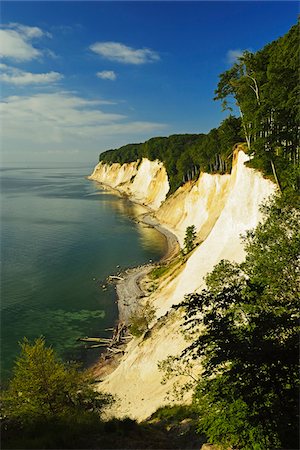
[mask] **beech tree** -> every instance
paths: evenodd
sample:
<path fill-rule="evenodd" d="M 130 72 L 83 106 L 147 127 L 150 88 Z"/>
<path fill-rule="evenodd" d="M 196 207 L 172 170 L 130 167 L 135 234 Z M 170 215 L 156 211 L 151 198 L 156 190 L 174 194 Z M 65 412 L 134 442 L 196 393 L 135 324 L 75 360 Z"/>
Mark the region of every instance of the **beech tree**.
<path fill-rule="evenodd" d="M 253 162 L 254 166 L 262 169 L 267 173 L 272 173 L 279 187 L 291 186 L 294 190 L 299 188 L 299 118 L 299 23 L 291 28 L 287 34 L 255 53 L 245 51 L 232 67 L 220 75 L 220 79 L 215 94 L 215 100 L 221 100 L 224 109 L 232 110 L 231 101 L 235 102 L 240 112 L 243 129 L 249 152 L 254 156 Z"/>
<path fill-rule="evenodd" d="M 255 230 L 248 233 L 245 240 L 247 254 L 245 262 L 238 264 L 222 261 L 206 279 L 207 289 L 198 294 L 189 295 L 181 305 L 185 308 L 185 330 L 192 338 L 192 342 L 179 359 L 186 360 L 188 366 L 193 361 L 202 363 L 203 371 L 196 384 L 193 400 L 199 411 L 199 431 L 206 434 L 211 441 L 225 448 L 229 447 L 246 450 L 274 448 L 298 449 L 299 423 L 299 409 L 298 400 L 299 378 L 298 364 L 299 346 L 299 311 L 300 241 L 299 232 L 300 210 L 299 197 L 277 198 L 275 202 L 264 207 L 265 219 Z"/>

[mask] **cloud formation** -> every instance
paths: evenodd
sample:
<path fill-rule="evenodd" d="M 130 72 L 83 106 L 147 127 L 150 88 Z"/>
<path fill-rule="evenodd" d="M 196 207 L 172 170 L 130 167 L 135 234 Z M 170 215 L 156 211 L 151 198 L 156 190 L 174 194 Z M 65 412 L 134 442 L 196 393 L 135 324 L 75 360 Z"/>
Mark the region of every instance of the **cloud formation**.
<path fill-rule="evenodd" d="M 243 55 L 243 50 L 239 49 L 232 49 L 227 52 L 226 59 L 227 63 L 232 64 L 234 64 L 238 59 L 239 58 Z"/>
<path fill-rule="evenodd" d="M 37 38 L 39 38 L 43 36 L 46 36 L 50 38 L 52 37 L 51 33 L 43 31 L 41 28 L 37 27 L 32 27 L 17 23 L 12 23 L 11 21 L 11 23 L 4 25 L 3 24 L 3 28 L 12 29 L 16 31 L 30 39 Z"/>
<path fill-rule="evenodd" d="M 34 73 L 28 72 L 18 69 L 14 67 L 8 66 L 5 64 L 0 64 L 0 68 L 2 73 L 0 75 L 0 81 L 10 84 L 21 86 L 23 85 L 46 84 L 50 84 L 58 81 L 63 78 L 63 75 L 57 72 L 52 71 L 47 73 Z"/>
<path fill-rule="evenodd" d="M 111 80 L 112 81 L 116 80 L 117 77 L 115 72 L 114 71 L 104 70 L 105 71 L 97 72 L 96 76 L 99 78 L 107 80 Z"/>
<path fill-rule="evenodd" d="M 57 92 L 55 93 L 41 93 L 25 96 L 10 96 L 4 99 L 0 104 L 1 121 L 3 130 L 3 141 L 5 150 L 11 153 L 18 149 L 25 149 L 38 152 L 57 151 L 63 152 L 76 148 L 84 152 L 90 150 L 98 151 L 112 145 L 119 144 L 121 139 L 126 142 L 129 136 L 141 137 L 145 133 L 151 133 L 162 129 L 165 125 L 153 122 L 131 121 L 126 115 L 102 111 L 102 107 L 113 103 L 101 100 L 92 100 L 83 98 L 71 92 Z"/>
<path fill-rule="evenodd" d="M 42 38 L 43 36 L 50 37 L 52 36 L 37 27 L 30 27 L 15 23 L 11 23 L 7 25 L 4 25 L 0 31 L 0 57 L 7 58 L 20 62 L 34 60 L 42 55 L 42 51 L 34 47 L 31 41 L 35 39 Z"/>
<path fill-rule="evenodd" d="M 145 48 L 141 49 L 136 49 L 117 42 L 97 42 L 90 46 L 90 48 L 92 51 L 106 59 L 126 64 L 132 64 L 137 65 L 154 62 L 159 60 L 160 58 L 158 53 L 150 49 Z"/>

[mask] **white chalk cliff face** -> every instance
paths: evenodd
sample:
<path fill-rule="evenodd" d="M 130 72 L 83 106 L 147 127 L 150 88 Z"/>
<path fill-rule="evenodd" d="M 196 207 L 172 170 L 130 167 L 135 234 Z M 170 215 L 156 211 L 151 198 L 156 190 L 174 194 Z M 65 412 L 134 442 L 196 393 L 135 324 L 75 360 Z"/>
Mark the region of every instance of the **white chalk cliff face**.
<path fill-rule="evenodd" d="M 255 227 L 261 218 L 258 206 L 275 191 L 275 185 L 253 169 L 248 168 L 243 164 L 249 159 L 245 152 L 237 150 L 234 154 L 232 171 L 230 175 L 217 175 L 201 174 L 197 182 L 190 182 L 180 188 L 162 203 L 162 194 L 157 203 L 152 196 L 149 204 L 163 204 L 156 210 L 156 216 L 163 225 L 178 236 L 179 240 L 182 244 L 185 228 L 189 225 L 195 225 L 201 242 L 174 278 L 165 280 L 157 290 L 149 298 L 156 308 L 158 318 L 170 311 L 171 307 L 183 300 L 185 294 L 201 290 L 204 286 L 204 277 L 218 263 L 223 259 L 241 262 L 245 256 L 241 237 L 248 230 Z M 158 371 L 157 363 L 168 356 L 178 354 L 187 346 L 180 331 L 180 316 L 170 314 L 155 323 L 147 340 L 135 339 L 131 341 L 119 366 L 98 387 L 111 393 L 119 399 L 111 412 L 116 416 L 121 417 L 128 416 L 138 420 L 143 420 L 153 413 L 156 409 L 166 403 L 165 397 L 172 383 L 161 384 L 162 374 Z M 100 166 L 102 177 L 107 176 L 107 169 Z M 154 177 L 149 184 L 155 185 Z M 157 192 L 166 192 L 156 187 Z M 163 177 L 165 191 L 167 185 Z M 137 170 L 134 164 L 131 170 Z M 118 179 L 115 174 L 113 180 Z M 98 176 L 98 181 L 102 181 Z"/>
<path fill-rule="evenodd" d="M 122 165 L 115 163 L 111 165 L 100 162 L 95 168 L 93 172 L 89 178 L 116 189 L 130 196 L 132 200 L 143 204 L 155 210 L 159 208 L 163 201 L 165 200 L 170 187 L 166 170 L 163 164 L 159 161 L 153 161 L 143 158 L 140 164 L 138 162 L 128 163 Z"/>
<path fill-rule="evenodd" d="M 225 175 L 201 173 L 198 180 L 189 182 L 182 186 L 163 203 L 156 214 L 158 221 L 166 228 L 173 232 L 177 237 L 181 246 L 183 246 L 186 228 L 191 225 L 195 226 L 199 240 L 203 241 L 207 236 L 223 209 L 229 192 L 230 175 Z"/>

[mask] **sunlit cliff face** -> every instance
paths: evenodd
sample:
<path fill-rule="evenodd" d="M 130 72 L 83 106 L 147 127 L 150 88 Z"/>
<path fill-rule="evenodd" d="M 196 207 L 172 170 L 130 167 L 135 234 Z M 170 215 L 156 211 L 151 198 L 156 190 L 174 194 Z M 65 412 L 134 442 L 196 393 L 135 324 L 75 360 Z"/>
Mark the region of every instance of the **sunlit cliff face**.
<path fill-rule="evenodd" d="M 211 181 L 208 185 L 211 190 L 200 195 L 198 200 L 199 208 L 204 210 L 205 221 L 199 221 L 198 236 L 204 237 L 189 258 L 178 276 L 167 284 L 159 299 L 156 303 L 158 314 L 164 314 L 172 305 L 181 301 L 185 294 L 201 290 L 205 287 L 204 278 L 222 259 L 226 259 L 237 262 L 241 262 L 245 256 L 243 244 L 241 237 L 250 229 L 255 228 L 261 219 L 260 206 L 275 190 L 275 185 L 253 169 L 246 168 L 244 162 L 248 161 L 248 156 L 240 150 L 234 156 L 232 171 L 230 176 L 225 175 L 223 181 L 218 181 L 220 187 L 218 196 L 215 189 L 215 184 Z M 201 183 L 202 175 L 197 182 Z M 164 204 L 159 212 L 163 212 Z M 212 201 L 206 201 L 210 197 Z M 193 209 L 197 209 L 196 203 Z M 211 178 L 217 175 L 210 175 Z"/>
<path fill-rule="evenodd" d="M 154 210 L 158 209 L 166 197 L 169 190 L 169 183 L 167 173 L 163 164 L 158 161 L 153 161 L 143 158 L 140 164 L 138 162 L 128 163 L 121 165 L 117 163 L 110 165 L 100 162 L 95 168 L 93 172 L 89 178 L 114 188 L 129 195 L 133 201 L 136 201 L 148 206 Z"/>
<path fill-rule="evenodd" d="M 155 215 L 163 226 L 174 232 L 182 244 L 186 227 L 190 225 L 195 225 L 200 243 L 175 275 L 161 283 L 157 290 L 148 299 L 156 307 L 157 318 L 169 313 L 166 317 L 154 324 L 150 334 L 145 341 L 134 339 L 130 344 L 118 368 L 101 383 L 101 387 L 116 396 L 120 400 L 111 412 L 119 417 L 128 416 L 138 420 L 143 420 L 153 413 L 156 409 L 166 403 L 165 397 L 171 387 L 170 383 L 161 385 L 162 376 L 156 364 L 169 356 L 179 354 L 187 345 L 180 330 L 180 316 L 170 312 L 172 305 L 183 301 L 184 295 L 203 289 L 205 285 L 204 278 L 222 259 L 239 262 L 244 259 L 244 250 L 241 238 L 249 229 L 256 227 L 261 217 L 259 205 L 275 191 L 275 185 L 253 169 L 247 168 L 244 163 L 248 160 L 248 156 L 237 148 L 234 154 L 231 175 L 201 174 L 197 181 L 187 183 L 180 188 L 165 201 L 168 185 L 166 171 L 161 163 L 143 160 L 138 168 L 132 162 L 131 169 L 122 167 L 122 171 L 137 170 L 134 179 L 124 185 L 133 199 L 139 199 L 156 209 Z M 106 176 L 108 169 L 100 166 L 100 170 L 93 179 L 112 185 L 112 181 L 117 179 L 114 166 L 110 181 Z M 178 379 L 179 384 L 187 381 Z"/>
<path fill-rule="evenodd" d="M 181 246 L 183 246 L 186 228 L 192 225 L 196 228 L 199 240 L 203 241 L 213 226 L 220 213 L 224 206 L 228 194 L 228 190 L 230 175 L 225 175 L 201 173 L 197 181 L 189 182 L 180 188 L 164 202 L 157 212 L 156 216 L 162 225 L 164 225 L 172 231 L 177 236 Z"/>

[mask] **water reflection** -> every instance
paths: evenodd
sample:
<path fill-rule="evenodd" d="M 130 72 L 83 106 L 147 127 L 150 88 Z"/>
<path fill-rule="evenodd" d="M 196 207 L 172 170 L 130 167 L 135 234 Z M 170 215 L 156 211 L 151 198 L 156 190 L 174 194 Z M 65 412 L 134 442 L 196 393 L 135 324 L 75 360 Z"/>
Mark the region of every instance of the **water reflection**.
<path fill-rule="evenodd" d="M 110 196 L 103 201 L 112 209 L 116 211 L 123 216 L 127 218 L 129 217 L 136 222 L 135 226 L 136 230 L 139 234 L 139 243 L 147 250 L 154 250 L 163 253 L 167 251 L 167 244 L 165 236 L 152 227 L 141 222 L 142 216 L 150 211 L 147 207 L 138 204 L 131 201 L 116 190 L 113 190 L 107 187 L 103 187 L 100 183 L 93 182 L 98 193 Z"/>

